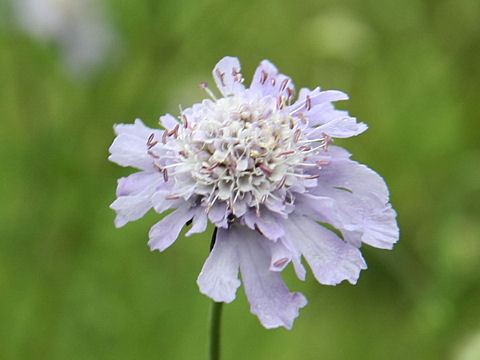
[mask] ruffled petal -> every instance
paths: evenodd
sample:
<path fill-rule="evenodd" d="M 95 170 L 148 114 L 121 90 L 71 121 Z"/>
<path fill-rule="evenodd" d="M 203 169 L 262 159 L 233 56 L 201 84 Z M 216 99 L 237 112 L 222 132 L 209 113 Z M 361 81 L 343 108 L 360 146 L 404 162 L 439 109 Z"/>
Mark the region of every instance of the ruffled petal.
<path fill-rule="evenodd" d="M 263 96 L 271 96 L 279 98 L 283 97 L 286 102 L 292 101 L 295 93 L 295 88 L 291 78 L 283 74 L 279 73 L 278 69 L 268 60 L 263 60 L 257 68 L 250 87 L 254 91 L 258 91 Z"/>
<path fill-rule="evenodd" d="M 333 232 L 318 224 L 314 221 L 302 216 L 291 216 L 288 221 L 284 221 L 284 225 L 287 232 L 287 237 L 292 243 L 303 255 L 309 264 L 313 272 L 316 279 L 321 283 L 327 285 L 336 285 L 347 279 L 352 285 L 356 283 L 361 270 L 367 268 L 366 264 L 359 250 L 355 247 L 346 243 L 342 240 Z"/>
<path fill-rule="evenodd" d="M 140 119 L 136 119 L 134 124 L 118 124 L 114 126 L 115 131 L 118 135 L 109 149 L 111 154 L 108 159 L 122 166 L 131 166 L 143 170 L 155 170 L 151 156 L 147 152 L 147 142 L 150 135 L 154 134 L 155 138 L 160 139 L 164 131 L 155 130 L 145 126 Z"/>
<path fill-rule="evenodd" d="M 143 172 L 139 172 L 118 180 L 117 194 L 118 198 L 109 206 L 118 213 L 115 222 L 115 227 L 121 227 L 128 223 L 128 222 L 137 220 L 143 216 L 152 207 L 152 203 L 151 199 L 153 194 L 158 186 L 163 183 L 163 178 L 157 173 Z"/>
<path fill-rule="evenodd" d="M 299 309 L 306 305 L 307 301 L 304 295 L 297 292 L 291 293 L 283 281 L 279 272 L 269 270 L 270 266 L 270 260 L 268 254 L 259 243 L 266 240 L 261 235 L 256 232 L 240 226 L 232 226 L 229 231 L 231 232 L 230 238 L 236 243 L 240 260 L 240 267 L 245 290 L 246 294 L 251 306 L 251 312 L 257 315 L 262 325 L 268 329 L 283 326 L 291 330 L 295 319 L 299 314 Z"/>
<path fill-rule="evenodd" d="M 179 208 L 165 217 L 159 222 L 152 227 L 149 233 L 149 240 L 148 244 L 151 250 L 158 250 L 163 251 L 175 242 L 181 230 L 187 221 L 191 220 L 195 211 L 186 205 Z"/>
<path fill-rule="evenodd" d="M 389 191 L 382 177 L 364 165 L 348 159 L 349 153 L 340 148 L 332 147 L 332 155 L 328 165 L 322 167 L 319 173 L 322 179 L 315 189 L 311 189 L 310 194 L 297 195 L 296 207 L 297 211 L 310 215 L 321 221 L 330 223 L 341 231 L 346 241 L 360 248 L 362 242 L 382 249 L 391 249 L 399 238 L 399 231 L 396 219 L 396 212 L 389 203 Z"/>
<path fill-rule="evenodd" d="M 235 57 L 231 57 L 227 56 L 220 60 L 215 67 L 213 71 L 213 76 L 217 86 L 220 91 L 224 96 L 228 96 L 240 93 L 240 92 L 244 91 L 243 78 L 241 74 L 241 66 L 239 60 Z"/>
<path fill-rule="evenodd" d="M 197 283 L 202 293 L 208 296 L 217 302 L 224 302 L 229 303 L 235 299 L 237 289 L 241 283 L 238 277 L 239 261 L 235 243 L 235 238 L 230 230 L 218 229 L 215 244 L 202 269 L 197 280 Z"/>

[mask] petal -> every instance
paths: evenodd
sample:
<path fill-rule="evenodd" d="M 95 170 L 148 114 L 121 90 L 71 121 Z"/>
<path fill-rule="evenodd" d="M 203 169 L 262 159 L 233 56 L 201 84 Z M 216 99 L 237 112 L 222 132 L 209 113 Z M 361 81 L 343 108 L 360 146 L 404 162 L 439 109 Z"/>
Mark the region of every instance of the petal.
<path fill-rule="evenodd" d="M 212 207 L 208 213 L 208 218 L 209 216 L 210 221 L 218 227 L 226 228 L 228 224 L 228 215 L 227 204 L 224 202 L 218 203 L 217 201 Z"/>
<path fill-rule="evenodd" d="M 171 114 L 167 114 L 160 117 L 160 122 L 163 127 L 168 130 L 171 130 L 175 128 L 179 123 L 177 119 L 173 116 Z"/>
<path fill-rule="evenodd" d="M 359 250 L 355 247 L 342 241 L 335 233 L 318 224 L 314 221 L 302 216 L 291 216 L 284 224 L 288 238 L 291 242 L 303 255 L 309 264 L 313 272 L 316 279 L 321 283 L 327 285 L 336 285 L 344 280 L 348 280 L 350 283 L 355 284 L 359 276 L 360 271 L 367 268 L 366 264 Z"/>
<path fill-rule="evenodd" d="M 192 220 L 194 209 L 188 207 L 188 205 L 184 205 L 168 215 L 152 227 L 149 233 L 149 240 L 148 244 L 151 250 L 158 250 L 163 251 L 175 242 L 181 230 L 188 220 Z"/>
<path fill-rule="evenodd" d="M 314 134 L 320 134 L 325 133 L 332 137 L 339 138 L 346 138 L 350 137 L 355 136 L 367 130 L 368 126 L 364 123 L 357 123 L 356 119 L 352 117 L 345 117 L 337 119 L 327 122 L 327 123 L 316 128 L 307 136 L 310 138 L 315 138 Z"/>
<path fill-rule="evenodd" d="M 243 80 L 241 73 L 241 66 L 239 60 L 235 57 L 231 57 L 227 56 L 220 60 L 215 67 L 213 71 L 213 76 L 217 86 L 222 94 L 226 96 L 237 94 L 241 92 L 245 89 L 244 85 L 242 84 Z"/>
<path fill-rule="evenodd" d="M 162 187 L 157 190 L 152 196 L 152 205 L 156 212 L 160 214 L 167 210 L 180 207 L 186 202 L 183 198 L 173 198 L 169 197 L 173 192 L 172 187 L 170 182 L 164 183 Z"/>
<path fill-rule="evenodd" d="M 287 247 L 286 248 L 280 240 L 276 242 L 261 242 L 264 248 L 270 256 L 270 264 L 269 271 L 281 271 L 289 264 L 292 259 L 293 255 L 291 251 Z"/>
<path fill-rule="evenodd" d="M 261 235 L 256 232 L 237 225 L 230 228 L 231 238 L 236 243 L 240 261 L 240 267 L 245 290 L 246 294 L 251 306 L 251 312 L 257 315 L 262 325 L 268 329 L 283 326 L 291 330 L 295 319 L 299 314 L 299 309 L 306 305 L 307 301 L 302 293 L 291 293 L 283 281 L 279 272 L 269 271 L 270 260 L 268 255 L 259 243 L 266 240 Z"/>
<path fill-rule="evenodd" d="M 295 248 L 288 239 L 284 237 L 284 238 L 280 239 L 280 241 L 283 245 L 286 249 L 287 248 L 291 255 L 291 260 L 293 264 L 295 272 L 297 276 L 300 280 L 304 281 L 306 277 L 306 271 L 301 261 L 301 253 L 296 249 Z"/>
<path fill-rule="evenodd" d="M 343 100 L 347 100 L 349 98 L 347 94 L 337 90 L 320 91 L 320 88 L 317 88 L 311 91 L 305 90 L 304 89 L 300 92 L 298 100 L 292 105 L 289 108 L 291 114 L 295 114 L 301 112 L 307 115 L 311 112 L 313 113 L 316 112 L 316 107 L 325 103 Z"/>
<path fill-rule="evenodd" d="M 319 183 L 320 189 L 333 189 L 344 188 L 361 197 L 368 196 L 374 196 L 386 203 L 389 199 L 389 192 L 386 183 L 380 175 L 371 169 L 364 165 L 345 157 L 346 152 L 337 151 L 338 156 L 332 156 L 331 160 L 328 165 L 322 167 L 320 171 L 322 181 Z M 340 150 L 338 148 L 334 150 Z"/>
<path fill-rule="evenodd" d="M 189 236 L 195 233 L 201 233 L 205 231 L 207 227 L 208 223 L 208 217 L 204 210 L 204 208 L 198 207 L 195 211 L 192 221 L 192 226 L 190 230 L 186 233 L 186 236 Z"/>
<path fill-rule="evenodd" d="M 243 219 L 247 226 L 253 230 L 257 229 L 267 238 L 271 240 L 276 241 L 285 234 L 282 228 L 276 220 L 276 216 L 266 211 L 263 212 L 261 216 L 257 216 L 256 212 L 250 209 L 244 216 Z"/>
<path fill-rule="evenodd" d="M 151 199 L 156 187 L 163 183 L 163 178 L 157 174 L 159 173 L 137 172 L 125 178 L 119 179 L 118 183 L 117 192 L 118 198 L 109 206 L 118 213 L 115 222 L 115 227 L 121 227 L 128 223 L 128 222 L 137 220 L 147 213 L 153 205 Z"/>
<path fill-rule="evenodd" d="M 252 81 L 250 88 L 255 91 L 259 91 L 262 96 L 266 96 L 270 95 L 274 97 L 284 96 L 286 101 L 288 102 L 292 101 L 295 93 L 295 88 L 291 78 L 283 74 L 279 73 L 278 69 L 268 60 L 263 60 L 257 68 Z"/>
<path fill-rule="evenodd" d="M 147 152 L 147 142 L 150 135 L 154 134 L 155 138 L 161 139 L 163 132 L 146 127 L 141 120 L 137 119 L 134 124 L 119 124 L 114 127 L 115 131 L 118 135 L 109 149 L 111 154 L 108 159 L 122 166 L 130 166 L 144 170 L 154 170 L 152 158 Z"/>
<path fill-rule="evenodd" d="M 202 269 L 197 280 L 197 283 L 202 293 L 208 296 L 217 302 L 224 302 L 229 303 L 235 299 L 237 289 L 241 284 L 238 278 L 239 261 L 236 249 L 235 240 L 230 231 L 219 228 L 217 234 L 215 244 Z"/>

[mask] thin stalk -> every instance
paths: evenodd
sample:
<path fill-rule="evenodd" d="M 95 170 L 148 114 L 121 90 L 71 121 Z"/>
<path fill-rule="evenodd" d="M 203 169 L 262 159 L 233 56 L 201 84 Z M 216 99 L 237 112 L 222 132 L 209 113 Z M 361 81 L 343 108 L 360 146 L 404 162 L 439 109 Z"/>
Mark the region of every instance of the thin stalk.
<path fill-rule="evenodd" d="M 216 302 L 212 300 L 210 311 L 210 322 L 209 337 L 210 335 L 209 344 L 209 360 L 220 360 L 220 337 L 222 308 L 223 302 Z M 213 232 L 210 247 L 211 252 L 215 244 L 216 237 L 217 231 L 216 227 Z"/>
<path fill-rule="evenodd" d="M 209 360 L 220 360 L 220 339 L 221 319 L 223 302 L 218 302 L 212 301 L 210 313 L 210 332 L 209 355 Z"/>

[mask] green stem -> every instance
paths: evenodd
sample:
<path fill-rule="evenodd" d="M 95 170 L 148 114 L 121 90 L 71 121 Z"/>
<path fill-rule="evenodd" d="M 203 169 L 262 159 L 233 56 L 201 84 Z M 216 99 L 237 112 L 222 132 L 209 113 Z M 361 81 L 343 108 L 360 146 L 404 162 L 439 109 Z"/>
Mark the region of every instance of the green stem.
<path fill-rule="evenodd" d="M 216 302 L 212 300 L 210 312 L 210 327 L 209 356 L 209 360 L 220 360 L 220 336 L 221 320 L 222 308 L 223 302 Z M 213 232 L 211 241 L 210 246 L 210 253 L 215 245 L 217 230 L 216 226 Z"/>
<path fill-rule="evenodd" d="M 221 320 L 222 308 L 223 302 L 218 302 L 212 301 L 211 307 L 210 318 L 210 333 L 209 356 L 209 360 L 220 360 L 220 336 Z"/>

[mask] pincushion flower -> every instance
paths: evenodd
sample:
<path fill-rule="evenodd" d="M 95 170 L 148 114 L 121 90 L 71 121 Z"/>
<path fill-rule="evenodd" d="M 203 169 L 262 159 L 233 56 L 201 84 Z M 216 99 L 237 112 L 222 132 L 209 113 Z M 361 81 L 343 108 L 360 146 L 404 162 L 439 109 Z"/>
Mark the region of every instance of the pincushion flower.
<path fill-rule="evenodd" d="M 308 302 L 303 294 L 290 291 L 282 280 L 281 272 L 290 262 L 301 281 L 305 279 L 306 271 L 302 263 L 303 256 L 318 282 L 327 285 L 335 285 L 345 280 L 355 285 L 361 270 L 367 267 L 359 249 L 363 243 L 383 249 L 391 249 L 399 235 L 395 212 L 389 203 L 389 193 L 385 182 L 376 172 L 350 159 L 350 154 L 343 148 L 331 145 L 334 138 L 347 138 L 364 132 L 368 127 L 344 111 L 335 109 L 332 102 L 348 99 L 347 94 L 334 90 L 328 91 L 301 89 L 296 100 L 292 81 L 267 60 L 262 61 L 255 73 L 250 87 L 246 89 L 237 58 L 225 57 L 214 68 L 213 77 L 223 97 L 217 99 L 204 83 L 200 85 L 213 97 L 182 111 L 178 118 L 168 114 L 159 118 L 164 130 L 148 128 L 138 119 L 131 125 L 115 125 L 116 138 L 110 148 L 110 160 L 124 166 L 136 167 L 140 171 L 118 181 L 117 198 L 111 206 L 117 213 L 115 223 L 118 228 L 140 218 L 152 208 L 159 213 L 175 209 L 151 228 L 148 243 L 151 249 L 163 251 L 175 242 L 185 224 L 192 223 L 186 235 L 206 231 L 208 220 L 218 229 L 213 247 L 197 279 L 200 291 L 217 302 L 230 302 L 234 300 L 241 276 L 252 311 L 266 328 L 291 327 L 300 310 Z"/>

